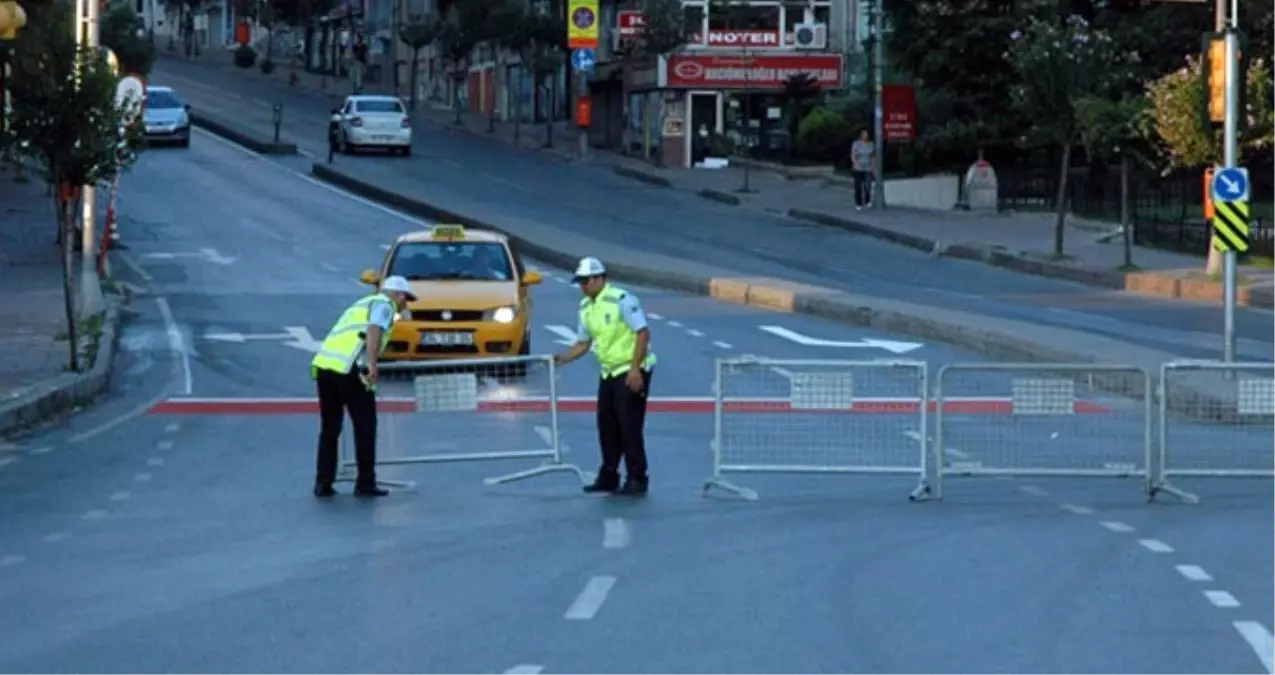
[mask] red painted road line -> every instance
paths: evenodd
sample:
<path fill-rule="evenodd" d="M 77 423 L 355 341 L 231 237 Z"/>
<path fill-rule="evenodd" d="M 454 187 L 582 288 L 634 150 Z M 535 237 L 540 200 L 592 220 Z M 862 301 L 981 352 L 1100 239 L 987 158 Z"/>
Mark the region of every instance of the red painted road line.
<path fill-rule="evenodd" d="M 318 414 L 317 400 L 310 398 L 281 398 L 271 399 L 221 398 L 217 399 L 169 399 L 147 410 L 151 414 L 197 415 L 251 415 Z M 810 409 L 794 408 L 786 399 L 727 399 L 724 406 L 725 413 L 771 413 L 818 414 L 839 413 L 914 414 L 920 411 L 919 399 L 857 398 L 852 407 L 829 409 Z M 711 414 L 715 409 L 714 399 L 706 397 L 653 397 L 648 403 L 648 413 Z M 1012 414 L 1014 404 L 1008 399 L 967 398 L 945 400 L 944 412 L 950 414 Z M 518 398 L 514 399 L 478 401 L 477 412 L 547 413 L 550 408 L 546 399 Z M 559 401 L 559 413 L 593 413 L 596 409 L 595 400 L 585 397 L 561 397 Z M 384 413 L 416 413 L 414 398 L 387 398 L 378 401 L 378 411 Z M 1111 412 L 1111 408 L 1084 401 L 1076 401 L 1073 409 L 1076 414 L 1090 414 Z M 937 409 L 936 402 L 929 401 L 927 407 L 931 413 Z"/>

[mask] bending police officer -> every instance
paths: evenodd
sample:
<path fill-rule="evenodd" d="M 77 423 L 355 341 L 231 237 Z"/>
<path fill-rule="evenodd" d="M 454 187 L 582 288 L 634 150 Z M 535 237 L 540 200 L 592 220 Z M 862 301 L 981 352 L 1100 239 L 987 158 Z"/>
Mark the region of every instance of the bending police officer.
<path fill-rule="evenodd" d="M 584 488 L 585 493 L 612 492 L 628 495 L 645 495 L 649 488 L 648 466 L 644 443 L 644 425 L 650 382 L 656 357 L 650 350 L 650 332 L 638 299 L 630 292 L 612 285 L 607 280 L 605 268 L 597 258 L 587 257 L 580 260 L 573 279 L 579 285 L 584 296 L 580 302 L 577 342 L 555 358 L 555 363 L 562 365 L 573 362 L 592 349 L 601 367 L 597 398 L 597 421 L 602 464 L 594 483 Z M 627 476 L 621 487 L 618 472 L 620 459 L 624 459 Z"/>
<path fill-rule="evenodd" d="M 379 292 L 360 299 L 344 311 L 324 340 L 311 365 L 311 375 L 316 381 L 319 402 L 321 429 L 318 441 L 314 495 L 320 497 L 333 496 L 338 460 L 338 444 L 346 411 L 350 416 L 353 432 L 357 470 L 354 493 L 359 496 L 384 496 L 389 492 L 378 487 L 375 476 L 377 415 L 375 389 L 379 374 L 378 357 L 388 343 L 398 314 L 415 296 L 403 276 L 392 276 L 384 279 Z"/>

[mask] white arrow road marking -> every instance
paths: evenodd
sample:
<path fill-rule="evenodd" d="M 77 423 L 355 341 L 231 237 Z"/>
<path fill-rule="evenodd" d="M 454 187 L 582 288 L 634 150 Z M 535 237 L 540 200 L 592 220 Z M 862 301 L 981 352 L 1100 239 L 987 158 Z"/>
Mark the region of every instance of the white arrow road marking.
<path fill-rule="evenodd" d="M 291 333 L 269 334 L 253 334 L 231 333 L 210 333 L 203 335 L 204 339 L 218 341 L 240 343 L 252 340 L 286 340 L 293 337 Z"/>
<path fill-rule="evenodd" d="M 305 326 L 288 326 L 284 328 L 285 332 L 276 334 L 209 333 L 204 335 L 203 339 L 238 344 L 243 344 L 249 341 L 282 341 L 283 346 L 288 346 L 317 354 L 321 346 L 321 341 L 317 340 Z"/>
<path fill-rule="evenodd" d="M 318 353 L 321 348 L 322 342 L 313 337 L 307 328 L 302 326 L 289 326 L 284 329 L 292 340 L 282 344 L 312 353 Z"/>
<path fill-rule="evenodd" d="M 237 258 L 222 256 L 216 249 L 210 248 L 201 248 L 200 251 L 201 255 L 209 261 L 216 264 L 227 265 L 233 264 Z"/>
<path fill-rule="evenodd" d="M 569 346 L 575 344 L 577 340 L 576 332 L 565 326 L 559 325 L 546 325 L 545 328 L 551 332 L 559 336 L 560 339 L 554 341 L 555 343 Z"/>
<path fill-rule="evenodd" d="M 202 259 L 216 264 L 227 265 L 233 264 L 238 258 L 224 256 L 214 248 L 202 248 L 196 253 L 181 252 L 183 253 L 164 252 L 145 253 L 142 258 L 157 260 L 194 259 Z"/>
<path fill-rule="evenodd" d="M 921 348 L 924 344 L 907 342 L 866 338 L 859 341 L 836 341 L 810 337 L 782 327 L 783 326 L 759 326 L 761 330 L 804 346 L 811 346 L 841 348 L 871 348 L 882 349 L 897 354 L 903 354 Z"/>

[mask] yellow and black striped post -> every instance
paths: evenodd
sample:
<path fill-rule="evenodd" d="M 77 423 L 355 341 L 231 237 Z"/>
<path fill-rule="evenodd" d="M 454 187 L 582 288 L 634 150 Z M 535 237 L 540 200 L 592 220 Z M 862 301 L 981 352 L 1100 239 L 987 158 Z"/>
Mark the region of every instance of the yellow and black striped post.
<path fill-rule="evenodd" d="M 1242 254 L 1250 249 L 1250 207 L 1248 201 L 1216 201 L 1214 205 L 1214 215 L 1212 220 L 1213 232 L 1213 245 L 1215 249 L 1222 252 L 1231 251 Z"/>

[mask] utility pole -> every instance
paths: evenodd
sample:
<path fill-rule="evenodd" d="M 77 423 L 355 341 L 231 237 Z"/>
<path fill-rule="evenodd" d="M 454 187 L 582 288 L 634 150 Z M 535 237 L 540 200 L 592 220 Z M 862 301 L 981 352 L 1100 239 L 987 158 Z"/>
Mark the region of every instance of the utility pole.
<path fill-rule="evenodd" d="M 883 158 L 884 142 L 883 80 L 884 74 L 884 21 L 883 0 L 876 0 L 873 4 L 874 44 L 873 54 L 874 108 L 874 173 L 872 203 L 874 209 L 886 209 L 883 176 L 884 162 Z"/>
<path fill-rule="evenodd" d="M 82 186 L 82 201 L 81 224 L 82 244 L 80 274 L 80 318 L 95 316 L 105 310 L 105 304 L 97 271 L 95 249 L 94 226 L 96 211 L 95 188 L 93 184 Z M 99 46 L 99 7 L 98 0 L 77 0 L 79 22 L 76 28 L 76 45 L 89 47 L 96 51 Z"/>
<path fill-rule="evenodd" d="M 1239 89 L 1239 70 L 1238 19 L 1239 5 L 1238 0 L 1230 0 L 1229 27 L 1226 20 L 1225 4 L 1228 0 L 1217 0 L 1218 32 L 1225 33 L 1225 88 L 1223 164 L 1225 168 L 1238 167 L 1238 139 Z M 1224 351 L 1223 360 L 1228 363 L 1234 362 L 1236 345 L 1235 320 L 1237 285 L 1237 254 L 1233 249 L 1224 253 Z"/>

